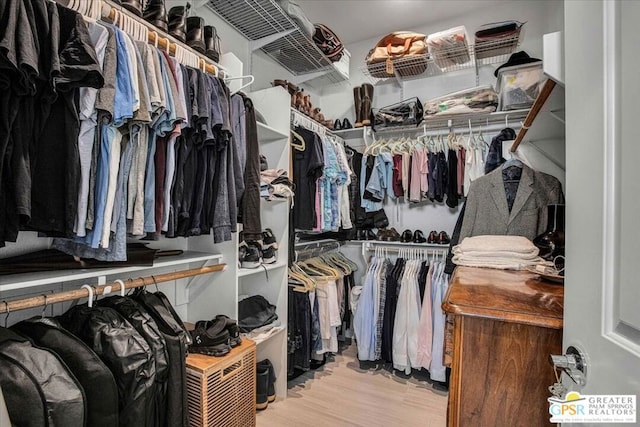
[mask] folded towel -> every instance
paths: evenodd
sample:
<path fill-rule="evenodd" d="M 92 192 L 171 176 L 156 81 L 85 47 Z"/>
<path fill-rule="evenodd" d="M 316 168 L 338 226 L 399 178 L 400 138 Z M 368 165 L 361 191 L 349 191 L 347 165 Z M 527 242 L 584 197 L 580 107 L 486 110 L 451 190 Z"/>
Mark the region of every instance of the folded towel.
<path fill-rule="evenodd" d="M 507 258 L 517 260 L 531 260 L 537 258 L 537 251 L 533 253 L 525 254 L 515 252 L 505 251 L 463 251 L 458 248 L 454 247 L 453 254 L 467 257 L 482 258 L 486 258 L 490 259 L 495 258 Z"/>
<path fill-rule="evenodd" d="M 552 263 L 539 257 L 531 260 L 508 258 L 468 257 L 456 255 L 455 254 L 452 260 L 456 265 L 464 266 L 493 268 L 496 269 L 522 270 L 539 265 L 548 266 L 552 266 Z"/>
<path fill-rule="evenodd" d="M 528 256 L 537 256 L 539 252 L 538 248 L 526 237 L 518 236 L 494 235 L 484 235 L 482 236 L 466 237 L 460 244 L 453 248 L 454 253 L 463 253 L 480 251 L 488 253 L 495 252 L 506 252 Z"/>

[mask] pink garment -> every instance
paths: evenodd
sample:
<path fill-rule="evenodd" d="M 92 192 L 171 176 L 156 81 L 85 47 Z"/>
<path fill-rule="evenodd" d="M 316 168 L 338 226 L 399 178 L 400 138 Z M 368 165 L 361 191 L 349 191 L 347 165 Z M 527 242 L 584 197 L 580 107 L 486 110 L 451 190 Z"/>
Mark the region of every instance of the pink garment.
<path fill-rule="evenodd" d="M 428 169 L 427 156 L 424 150 L 420 149 L 416 149 L 413 153 L 411 159 L 411 175 L 409 197 L 409 202 L 420 202 L 422 197 L 427 191 L 427 177 Z"/>
<path fill-rule="evenodd" d="M 432 317 L 431 294 L 431 285 L 433 273 L 433 265 L 430 265 L 426 281 L 424 297 L 421 310 L 420 319 L 418 326 L 418 338 L 417 361 L 418 366 L 429 369 L 432 357 L 432 338 L 433 332 Z"/>
<path fill-rule="evenodd" d="M 466 162 L 465 161 L 466 149 L 463 147 L 461 147 L 458 152 L 457 161 L 458 159 L 457 172 L 457 194 L 460 196 L 464 196 L 464 176 L 465 170 L 464 172 Z"/>
<path fill-rule="evenodd" d="M 312 231 L 321 231 L 322 223 L 322 210 L 320 192 L 320 186 L 316 185 L 315 202 L 315 215 L 316 217 L 315 222 L 315 226 Z"/>

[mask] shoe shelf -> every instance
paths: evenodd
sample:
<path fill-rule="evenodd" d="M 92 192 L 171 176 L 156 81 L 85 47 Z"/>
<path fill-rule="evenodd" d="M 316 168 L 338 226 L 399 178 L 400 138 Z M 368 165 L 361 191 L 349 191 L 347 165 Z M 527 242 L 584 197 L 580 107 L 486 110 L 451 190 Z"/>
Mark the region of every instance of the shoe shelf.
<path fill-rule="evenodd" d="M 256 268 L 238 268 L 238 277 L 243 277 L 261 274 L 265 275 L 270 271 L 286 267 L 288 265 L 287 260 L 280 260 L 275 263 L 271 264 L 262 264 Z"/>
<path fill-rule="evenodd" d="M 193 263 L 198 263 L 202 266 L 210 262 L 214 264 L 220 264 L 223 256 L 219 254 L 214 254 L 192 251 L 184 251 L 181 255 L 162 257 L 154 261 L 153 266 L 131 266 L 113 267 L 94 269 L 83 269 L 48 271 L 0 276 L 0 294 L 7 291 L 18 290 L 40 286 L 109 276 L 120 275 L 152 269 L 182 265 Z"/>
<path fill-rule="evenodd" d="M 465 48 L 456 47 L 447 49 L 439 49 L 433 52 L 393 60 L 393 73 L 388 75 L 386 61 L 360 67 L 361 72 L 374 84 L 387 81 L 394 81 L 400 83 L 411 80 L 431 77 L 462 70 L 475 69 L 477 86 L 479 82 L 479 67 L 492 64 L 500 64 L 506 62 L 511 54 L 516 51 L 522 40 L 523 33 L 522 31 L 516 35 L 498 40 L 479 43 L 475 45 L 472 44 Z"/>
<path fill-rule="evenodd" d="M 238 31 L 250 40 L 250 46 L 253 51 L 259 49 L 295 76 L 306 76 L 300 82 L 317 78 L 321 76 L 332 83 L 337 83 L 347 80 L 349 76 L 332 62 L 318 49 L 313 41 L 289 16 L 274 0 L 239 0 L 235 1 L 221 0 L 208 0 L 207 6 L 226 21 Z"/>
<path fill-rule="evenodd" d="M 289 135 L 278 130 L 270 126 L 260 122 L 257 122 L 257 126 L 258 138 L 261 143 L 266 143 L 281 140 L 284 138 L 288 138 Z"/>

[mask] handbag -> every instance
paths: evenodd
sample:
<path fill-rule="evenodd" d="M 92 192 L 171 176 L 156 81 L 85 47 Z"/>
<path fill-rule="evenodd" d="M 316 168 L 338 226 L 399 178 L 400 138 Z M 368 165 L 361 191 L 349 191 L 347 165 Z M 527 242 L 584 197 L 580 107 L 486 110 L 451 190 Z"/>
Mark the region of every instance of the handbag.
<path fill-rule="evenodd" d="M 394 68 L 399 75 L 405 77 L 418 75 L 424 73 L 427 68 L 427 53 L 426 36 L 423 34 L 404 31 L 390 33 L 382 38 L 368 54 L 366 60 L 367 67 L 371 76 L 378 78 L 386 78 L 394 76 Z"/>
<path fill-rule="evenodd" d="M 315 24 L 315 31 L 313 36 L 313 40 L 316 45 L 329 60 L 333 62 L 339 61 L 342 57 L 344 46 L 342 42 L 334 32 L 323 24 Z"/>
<path fill-rule="evenodd" d="M 382 127 L 388 127 L 408 125 L 419 125 L 423 119 L 423 114 L 424 110 L 421 101 L 416 97 L 415 97 L 378 109 L 374 115 L 374 125 Z"/>

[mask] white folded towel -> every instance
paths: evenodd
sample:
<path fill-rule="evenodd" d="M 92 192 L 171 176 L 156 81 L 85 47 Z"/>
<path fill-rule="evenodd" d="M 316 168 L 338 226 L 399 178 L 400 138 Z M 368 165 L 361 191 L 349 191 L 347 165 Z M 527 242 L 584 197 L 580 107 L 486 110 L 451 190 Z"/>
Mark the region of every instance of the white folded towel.
<path fill-rule="evenodd" d="M 515 256 L 527 258 L 538 256 L 539 250 L 530 240 L 525 237 L 519 236 L 493 235 L 483 235 L 481 236 L 467 237 L 459 244 L 453 248 L 453 253 L 475 253 L 479 252 L 486 253 L 510 253 Z"/>

